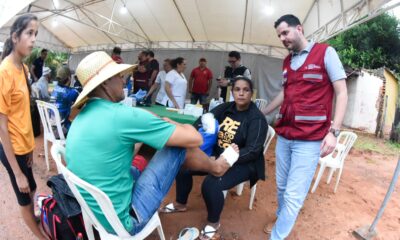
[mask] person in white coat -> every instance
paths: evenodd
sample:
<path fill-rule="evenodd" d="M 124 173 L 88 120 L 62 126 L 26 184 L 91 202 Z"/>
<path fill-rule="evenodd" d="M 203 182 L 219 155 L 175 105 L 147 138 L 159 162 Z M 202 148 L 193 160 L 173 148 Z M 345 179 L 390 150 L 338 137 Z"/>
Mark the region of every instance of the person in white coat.
<path fill-rule="evenodd" d="M 171 65 L 173 69 L 167 73 L 166 78 L 165 87 L 165 91 L 168 97 L 167 106 L 179 109 L 183 109 L 186 97 L 187 87 L 187 80 L 183 72 L 186 67 L 186 61 L 183 57 L 179 57 L 172 60 Z"/>

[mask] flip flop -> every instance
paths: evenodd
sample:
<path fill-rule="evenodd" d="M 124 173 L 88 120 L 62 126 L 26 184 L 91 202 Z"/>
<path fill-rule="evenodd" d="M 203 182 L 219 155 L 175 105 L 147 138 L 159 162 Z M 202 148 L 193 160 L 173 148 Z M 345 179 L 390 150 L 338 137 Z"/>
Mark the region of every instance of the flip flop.
<path fill-rule="evenodd" d="M 201 232 L 201 235 L 199 237 L 200 240 L 216 240 L 220 239 L 221 236 L 217 233 L 218 229 L 219 229 L 220 225 L 216 228 L 213 227 L 209 225 L 206 225 Z"/>
<path fill-rule="evenodd" d="M 159 212 L 164 213 L 171 213 L 184 212 L 186 211 L 186 207 L 185 209 L 179 209 L 175 208 L 174 204 L 172 203 L 170 203 L 165 206 L 159 209 Z"/>
<path fill-rule="evenodd" d="M 193 227 L 189 228 L 186 228 L 182 229 L 179 235 L 177 240 L 194 240 L 198 238 L 199 236 L 199 230 L 197 228 Z"/>

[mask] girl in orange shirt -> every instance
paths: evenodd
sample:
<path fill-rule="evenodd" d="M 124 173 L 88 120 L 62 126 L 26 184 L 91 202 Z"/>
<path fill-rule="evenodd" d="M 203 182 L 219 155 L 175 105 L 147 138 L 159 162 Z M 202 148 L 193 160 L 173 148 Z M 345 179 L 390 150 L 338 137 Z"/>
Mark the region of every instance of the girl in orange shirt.
<path fill-rule="evenodd" d="M 46 239 L 37 223 L 34 215 L 33 198 L 36 188 L 36 184 L 33 176 L 32 169 L 34 142 L 33 132 L 30 113 L 30 97 L 27 79 L 27 69 L 22 60 L 31 53 L 38 31 L 39 22 L 36 16 L 29 14 L 18 17 L 11 27 L 9 37 L 4 44 L 2 60 L 0 67 L 0 159 L 8 173 L 20 207 L 21 214 L 26 224 L 37 238 L 42 239 Z"/>

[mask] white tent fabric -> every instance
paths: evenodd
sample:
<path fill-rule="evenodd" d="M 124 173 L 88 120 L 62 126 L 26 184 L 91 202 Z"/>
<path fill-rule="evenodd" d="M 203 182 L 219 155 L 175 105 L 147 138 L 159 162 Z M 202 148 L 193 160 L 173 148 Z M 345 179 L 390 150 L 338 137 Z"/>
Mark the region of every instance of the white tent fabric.
<path fill-rule="evenodd" d="M 263 0 L 132 0 L 41 0 L 34 1 L 19 0 L 17 4 L 10 0 L 3 0 L 0 4 L 0 26 L 9 27 L 14 20 L 11 16 L 22 14 L 29 11 L 37 15 L 45 28 L 55 36 L 65 47 L 74 51 L 83 51 L 101 49 L 109 49 L 116 45 L 121 45 L 124 49 L 145 48 L 204 49 L 221 51 L 236 50 L 267 55 L 281 58 L 287 54 L 276 36 L 273 24 L 278 17 L 284 14 L 293 13 L 304 23 L 306 35 L 315 40 L 323 40 L 363 19 L 368 19 L 382 11 L 382 6 L 390 2 L 389 0 L 303 0 L 299 1 Z M 270 15 L 265 14 L 269 8 Z M 125 7 L 126 12 L 120 12 Z"/>
<path fill-rule="evenodd" d="M 305 28 L 305 35 L 310 39 L 321 41 L 371 18 L 400 4 L 398 0 L 309 0 L 293 1 L 271 0 L 39 0 L 35 1 L 18 0 L 18 4 L 10 0 L 1 0 L 0 5 L 0 41 L 4 41 L 7 36 L 10 26 L 17 16 L 29 12 L 36 14 L 42 23 L 37 42 L 38 46 L 56 50 L 67 50 L 72 52 L 70 65 L 73 70 L 80 60 L 91 51 L 112 49 L 116 45 L 123 49 L 123 57 L 127 63 L 135 62 L 139 49 L 149 48 L 155 49 L 156 57 L 161 63 L 163 59 L 183 56 L 188 60 L 187 78 L 193 67 L 197 66 L 197 62 L 200 57 L 206 57 L 211 68 L 216 76 L 222 74 L 227 58 L 227 51 L 236 50 L 242 53 L 242 62 L 251 69 L 254 82 L 260 98 L 270 100 L 281 90 L 281 59 L 289 53 L 282 46 L 273 27 L 274 21 L 282 15 L 291 13 L 299 17 Z M 211 97 L 217 94 L 214 86 Z"/>

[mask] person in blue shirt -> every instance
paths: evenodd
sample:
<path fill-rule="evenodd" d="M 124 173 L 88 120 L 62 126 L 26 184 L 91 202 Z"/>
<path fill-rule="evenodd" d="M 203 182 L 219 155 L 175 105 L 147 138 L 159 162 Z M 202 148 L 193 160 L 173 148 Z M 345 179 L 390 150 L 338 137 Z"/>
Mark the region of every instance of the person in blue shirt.
<path fill-rule="evenodd" d="M 71 81 L 71 70 L 66 66 L 62 66 L 64 67 L 59 68 L 57 72 L 56 78 L 58 82 L 57 86 L 54 89 L 52 93 L 52 97 L 55 98 L 55 104 L 59 111 L 61 120 L 65 129 L 68 131 L 71 124 L 69 117 L 71 111 L 71 107 L 77 98 L 79 93 L 76 89 L 69 86 Z"/>

